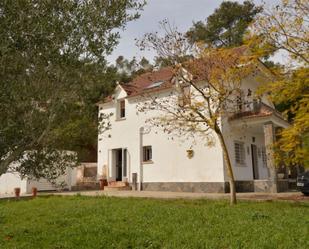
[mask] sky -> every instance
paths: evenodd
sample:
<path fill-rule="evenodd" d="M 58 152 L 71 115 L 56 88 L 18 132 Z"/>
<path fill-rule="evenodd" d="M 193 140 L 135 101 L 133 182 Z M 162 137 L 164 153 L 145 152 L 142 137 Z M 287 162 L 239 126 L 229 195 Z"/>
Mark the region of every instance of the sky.
<path fill-rule="evenodd" d="M 118 56 L 123 55 L 125 58 L 130 59 L 134 56 L 139 59 L 143 57 L 143 56 L 150 60 L 155 56 L 154 52 L 148 51 L 140 51 L 138 47 L 135 44 L 135 38 L 140 39 L 146 33 L 159 31 L 159 22 L 167 18 L 171 24 L 177 26 L 179 31 L 184 32 L 188 30 L 192 26 L 193 22 L 204 20 L 219 6 L 222 0 L 147 0 L 147 4 L 141 13 L 141 17 L 135 21 L 128 23 L 125 30 L 120 32 L 121 38 L 119 44 L 114 51 L 108 58 L 108 62 L 114 63 L 114 62 Z M 265 3 L 270 6 L 281 1 L 279 0 L 264 0 Z M 254 0 L 254 4 L 261 4 L 261 0 Z M 237 2 L 243 2 L 242 0 Z"/>

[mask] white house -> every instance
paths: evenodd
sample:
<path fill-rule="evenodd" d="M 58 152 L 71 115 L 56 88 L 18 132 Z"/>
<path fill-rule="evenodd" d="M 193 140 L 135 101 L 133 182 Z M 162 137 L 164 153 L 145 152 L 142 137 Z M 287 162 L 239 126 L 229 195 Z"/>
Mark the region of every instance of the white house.
<path fill-rule="evenodd" d="M 184 141 L 180 138 L 168 139 L 168 135 L 161 130 L 148 125 L 145 121 L 150 117 L 163 114 L 154 111 L 139 114 L 137 106 L 144 100 L 140 97 L 145 93 L 161 98 L 167 98 L 175 86 L 173 82 L 173 73 L 171 68 L 164 68 L 160 70 L 140 75 L 128 84 L 118 84 L 113 94 L 98 104 L 100 114 L 114 114 L 110 119 L 111 129 L 98 135 L 98 178 L 107 177 L 109 182 L 125 182 L 142 190 L 159 191 L 218 192 L 228 192 L 228 178 L 224 163 L 222 149 L 218 142 L 212 147 L 205 146 L 203 142 L 196 138 L 196 143 L 192 146 L 191 141 Z M 236 181 L 237 191 L 274 191 L 271 187 L 274 181 L 269 178 L 268 164 L 273 164 L 273 159 L 271 151 L 271 145 L 275 138 L 275 130 L 279 127 L 284 128 L 289 125 L 274 108 L 274 105 L 265 98 L 258 103 L 253 102 L 232 116 L 222 118 L 222 129 L 228 148 Z M 249 91 L 253 93 L 259 85 L 258 79 L 254 77 L 249 77 L 242 82 L 241 88 L 245 93 Z M 281 179 L 276 186 L 276 190 L 281 191 L 287 187 L 287 180 Z"/>

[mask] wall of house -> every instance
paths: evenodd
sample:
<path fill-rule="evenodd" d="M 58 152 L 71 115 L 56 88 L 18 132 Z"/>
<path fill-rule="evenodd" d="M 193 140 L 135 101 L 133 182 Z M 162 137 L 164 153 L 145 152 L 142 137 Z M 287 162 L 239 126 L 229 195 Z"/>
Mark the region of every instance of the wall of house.
<path fill-rule="evenodd" d="M 0 195 L 14 195 L 14 188 L 19 188 L 21 189 L 21 193 L 27 193 L 27 182 L 28 182 L 25 178 L 23 181 L 17 173 L 6 173 L 0 176 Z"/>
<path fill-rule="evenodd" d="M 182 139 L 174 136 L 172 141 L 168 135 L 157 128 L 151 127 L 149 133 L 145 134 L 142 142 L 144 146 L 151 145 L 152 147 L 153 158 L 152 162 L 143 164 L 143 170 L 142 174 L 144 183 L 167 183 L 186 182 L 190 183 L 213 182 L 218 182 L 222 183 L 228 181 L 227 173 L 224 167 L 222 151 L 218 141 L 216 141 L 215 146 L 209 148 L 205 146 L 205 142 L 198 138 L 193 148 L 194 152 L 194 157 L 189 159 L 186 152 L 192 145 L 192 141 L 182 141 Z M 113 102 L 103 104 L 99 105 L 99 113 L 114 114 L 110 121 L 112 129 L 103 134 L 99 134 L 98 145 L 98 178 L 107 173 L 110 180 L 115 180 L 116 171 L 112 164 L 114 156 L 112 152 L 113 149 L 127 148 L 128 154 L 128 181 L 132 182 L 132 173 L 137 173 L 139 180 L 140 170 L 140 140 L 139 127 L 149 127 L 144 122 L 153 116 L 159 116 L 160 112 L 155 110 L 147 113 L 138 113 L 136 106 L 141 99 L 137 97 L 126 99 L 126 93 L 121 87 L 117 87 Z M 268 176 L 268 168 L 263 164 L 262 155 L 262 148 L 264 145 L 264 135 L 262 129 L 263 125 L 262 123 L 254 127 L 249 127 L 246 131 L 242 126 L 238 130 L 230 126 L 227 119 L 223 119 L 223 131 L 231 159 L 236 181 L 253 181 L 253 175 L 251 149 L 251 143 L 257 146 L 259 178 L 265 180 Z M 240 166 L 235 163 L 234 144 L 235 140 L 244 142 L 245 146 L 245 164 Z M 245 95 L 250 88 L 253 97 L 262 79 L 260 75 L 259 78 L 249 77 L 243 81 L 241 86 Z M 117 119 L 117 100 L 125 99 L 126 107 L 126 118 L 121 120 Z M 158 97 L 165 98 L 170 94 L 170 91 L 160 92 Z M 273 104 L 264 96 L 261 100 L 273 108 Z M 169 185 L 163 185 L 160 187 L 169 188 Z M 252 141 L 252 137 L 255 137 L 255 142 Z"/>
<path fill-rule="evenodd" d="M 115 171 L 111 165 L 113 155 L 111 150 L 119 148 L 127 148 L 128 154 L 128 181 L 132 182 L 132 173 L 139 173 L 140 157 L 140 135 L 139 131 L 140 127 L 150 128 L 149 133 L 143 135 L 143 146 L 151 145 L 153 158 L 151 163 L 143 163 L 143 182 L 148 183 L 164 183 L 191 182 L 195 183 L 202 182 L 224 182 L 223 160 L 221 148 L 217 145 L 210 148 L 205 146 L 205 142 L 198 138 L 194 145 L 191 140 L 181 141 L 183 140 L 175 135 L 172 139 L 160 129 L 146 125 L 145 122 L 149 117 L 161 115 L 159 111 L 153 111 L 145 113 L 138 113 L 136 106 L 139 98 L 130 98 L 126 100 L 126 118 L 122 120 L 116 120 L 116 102 L 105 104 L 99 106 L 99 111 L 106 114 L 111 113 L 115 113 L 111 119 L 111 130 L 99 135 L 98 146 L 98 178 L 103 175 L 104 168 L 108 168 L 108 174 L 113 181 L 115 178 Z M 115 96 L 115 100 L 120 99 L 125 96 L 125 92 L 119 88 Z M 192 146 L 194 153 L 193 158 L 189 159 L 187 155 L 187 151 Z M 158 96 L 163 98 L 168 96 L 170 92 L 163 92 Z"/>
<path fill-rule="evenodd" d="M 263 128 L 263 123 L 258 124 L 258 123 L 253 126 L 247 126 L 244 122 L 242 125 L 234 126 L 230 125 L 225 119 L 225 124 L 223 129 L 226 142 L 228 148 L 231 161 L 235 178 L 238 181 L 249 181 L 253 180 L 253 173 L 252 158 L 251 145 L 253 144 L 257 146 L 257 153 L 258 169 L 259 179 L 268 179 L 268 170 L 267 166 L 263 163 L 262 150 L 265 146 Z M 241 165 L 236 163 L 235 154 L 235 147 L 234 142 L 236 141 L 243 142 L 245 150 L 245 164 Z M 225 172 L 225 179 L 228 180 L 227 174 Z"/>
<path fill-rule="evenodd" d="M 269 82 L 269 78 L 267 78 L 260 73 L 258 73 L 258 74 L 254 76 L 250 76 L 243 80 L 240 87 L 242 90 L 246 98 L 247 92 L 248 94 L 248 89 L 250 89 L 252 93 L 252 101 L 257 95 L 260 87 L 263 82 Z M 268 95 L 263 95 L 261 96 L 260 97 L 262 102 L 273 108 L 275 108 L 273 103 L 271 102 L 267 96 Z"/>
<path fill-rule="evenodd" d="M 32 189 L 32 187 L 36 187 L 39 191 L 53 191 L 59 189 L 64 189 L 71 190 L 72 186 L 76 186 L 77 178 L 77 168 L 67 168 L 65 174 L 60 176 L 56 181 L 56 185 L 51 183 L 45 179 L 33 180 L 28 180 L 27 187 L 27 193 L 31 193 Z"/>
<path fill-rule="evenodd" d="M 237 181 L 253 181 L 253 171 L 251 149 L 251 143 L 257 146 L 259 179 L 268 179 L 268 170 L 267 166 L 263 164 L 262 153 L 262 148 L 265 147 L 263 125 L 263 121 L 255 123 L 254 125 L 249 125 L 244 121 L 239 120 L 233 123 L 228 122 L 228 118 L 224 118 L 223 125 L 223 133 L 226 139 L 226 143 L 229 151 L 230 158 L 232 163 L 233 169 L 234 174 Z M 247 78 L 242 81 L 241 88 L 246 96 L 249 88 L 252 93 L 252 100 L 256 95 L 258 90 L 261 85 L 261 82 L 268 81 L 261 73 L 255 76 L 251 76 Z M 239 141 L 244 143 L 245 149 L 245 164 L 241 165 L 237 164 L 235 160 L 235 151 L 234 142 Z M 265 95 L 261 97 L 261 101 L 274 109 L 273 103 Z M 225 177 L 226 181 L 228 180 L 227 173 L 225 170 Z M 252 141 L 254 136 L 255 142 Z"/>
<path fill-rule="evenodd" d="M 27 194 L 31 193 L 33 187 L 37 187 L 38 191 L 49 191 L 56 190 L 56 186 L 52 185 L 51 183 L 44 179 L 37 180 L 21 179 L 18 173 L 14 172 L 15 173 L 7 173 L 0 176 L 0 195 L 14 195 L 14 188 L 21 188 L 21 194 Z M 57 183 L 60 184 L 63 182 L 65 183 L 65 189 L 71 189 L 71 187 L 76 185 L 77 173 L 76 168 L 68 168 L 65 174 L 57 179 Z"/>

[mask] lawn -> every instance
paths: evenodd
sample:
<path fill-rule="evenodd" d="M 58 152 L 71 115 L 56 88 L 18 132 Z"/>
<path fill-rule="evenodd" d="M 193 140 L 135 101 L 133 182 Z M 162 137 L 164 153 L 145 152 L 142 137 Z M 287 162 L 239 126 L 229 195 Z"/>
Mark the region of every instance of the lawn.
<path fill-rule="evenodd" d="M 9 201 L 0 200 L 0 248 L 29 248 L 33 249 L 40 248 L 103 248 L 108 249 L 117 248 L 121 249 L 130 248 L 257 248 L 309 248 L 309 203 L 268 202 L 240 202 L 236 207 L 230 207 L 227 201 L 187 200 L 165 200 L 122 198 L 71 196 L 73 197 L 42 197 L 31 200 Z"/>

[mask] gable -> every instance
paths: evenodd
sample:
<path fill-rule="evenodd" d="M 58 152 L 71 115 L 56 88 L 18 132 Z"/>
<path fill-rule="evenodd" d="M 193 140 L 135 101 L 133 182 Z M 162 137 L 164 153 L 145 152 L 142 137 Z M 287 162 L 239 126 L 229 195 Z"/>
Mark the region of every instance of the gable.
<path fill-rule="evenodd" d="M 118 84 L 113 95 L 112 95 L 114 100 L 122 99 L 127 97 L 128 95 L 124 88 L 119 84 Z"/>

